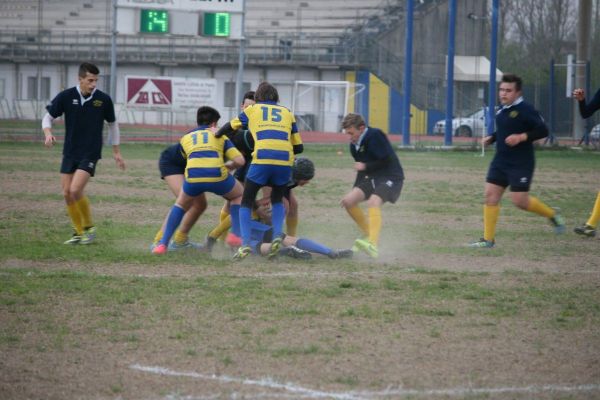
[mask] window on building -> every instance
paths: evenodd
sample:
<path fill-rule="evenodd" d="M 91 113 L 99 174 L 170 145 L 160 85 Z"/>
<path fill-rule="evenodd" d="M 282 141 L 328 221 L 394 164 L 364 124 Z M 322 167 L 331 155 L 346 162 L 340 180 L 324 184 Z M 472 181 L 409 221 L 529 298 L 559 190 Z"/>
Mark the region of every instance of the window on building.
<path fill-rule="evenodd" d="M 240 106 L 235 103 L 235 94 L 236 82 L 225 82 L 224 99 L 224 106 L 227 107 L 236 108 Z M 251 89 L 251 84 L 248 82 L 244 82 L 242 86 L 242 95 Z"/>
<path fill-rule="evenodd" d="M 50 78 L 48 77 L 42 77 L 41 84 L 41 99 L 44 100 L 49 100 L 50 98 Z"/>
<path fill-rule="evenodd" d="M 4 78 L 0 78 L 0 99 L 2 99 L 6 98 L 5 87 L 5 80 Z"/>
<path fill-rule="evenodd" d="M 37 99 L 37 77 L 28 77 L 27 82 L 27 99 Z"/>
<path fill-rule="evenodd" d="M 35 77 L 28 77 L 27 82 L 27 99 L 31 99 L 34 100 L 38 99 L 38 78 L 34 76 Z M 42 77 L 41 82 L 40 100 L 45 100 L 50 99 L 50 77 Z"/>

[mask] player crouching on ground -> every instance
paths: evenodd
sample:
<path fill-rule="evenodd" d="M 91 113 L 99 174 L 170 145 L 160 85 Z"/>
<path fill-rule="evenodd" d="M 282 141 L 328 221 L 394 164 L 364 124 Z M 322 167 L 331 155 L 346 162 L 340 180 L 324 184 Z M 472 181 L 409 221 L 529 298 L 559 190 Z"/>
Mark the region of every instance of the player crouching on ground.
<path fill-rule="evenodd" d="M 315 174 L 315 168 L 314 164 L 310 159 L 303 157 L 296 157 L 292 169 L 292 177 L 284 191 L 283 197 L 283 201 L 286 211 L 286 235 L 296 236 L 296 232 L 298 211 L 298 202 L 293 193 L 292 189 L 303 186 L 310 182 L 313 178 Z M 264 187 L 263 199 L 256 201 L 253 211 L 253 219 L 257 219 L 269 225 L 271 224 L 271 216 L 264 213 L 266 209 L 270 209 L 270 201 L 267 200 L 270 193 L 270 187 Z M 222 236 L 231 226 L 230 218 L 227 215 L 227 218 L 223 218 L 219 224 L 208 233 L 204 248 L 206 251 L 210 252 L 216 243 L 218 238 Z M 227 236 L 226 243 L 233 248 L 237 248 L 241 246 L 241 239 L 230 232 Z M 290 213 L 294 216 L 295 222 L 293 232 L 290 227 L 287 223 L 287 217 Z M 234 144 L 236 142 L 235 137 L 231 139 Z M 243 154 L 244 152 L 238 148 Z"/>
<path fill-rule="evenodd" d="M 335 250 L 312 240 L 305 238 L 299 238 L 283 234 L 282 237 L 282 246 L 274 255 L 271 250 L 271 244 L 273 237 L 273 228 L 256 220 L 251 220 L 250 225 L 251 230 L 249 245 L 252 253 L 273 259 L 278 255 L 283 255 L 299 259 L 312 259 L 311 253 L 321 254 L 332 259 L 352 258 L 354 252 L 350 249 L 345 249 Z"/>
<path fill-rule="evenodd" d="M 341 200 L 341 204 L 357 224 L 366 237 L 365 239 L 356 239 L 354 249 L 363 251 L 373 258 L 378 258 L 378 242 L 382 224 L 381 207 L 386 202 L 395 203 L 400 195 L 404 179 L 404 174 L 399 160 L 387 136 L 379 129 L 367 126 L 361 115 L 350 113 L 343 118 L 342 127 L 344 131 L 350 138 L 350 151 L 355 161 L 354 168 L 357 172 L 354 187 Z M 367 201 L 368 213 L 368 219 L 358 205 L 361 201 Z"/>

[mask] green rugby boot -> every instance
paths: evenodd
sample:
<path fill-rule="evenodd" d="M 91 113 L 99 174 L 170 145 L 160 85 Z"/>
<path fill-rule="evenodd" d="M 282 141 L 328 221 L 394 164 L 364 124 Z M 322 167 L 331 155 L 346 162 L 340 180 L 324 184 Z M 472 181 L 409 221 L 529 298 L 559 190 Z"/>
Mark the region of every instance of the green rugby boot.
<path fill-rule="evenodd" d="M 364 252 L 374 259 L 378 258 L 378 250 L 376 246 L 367 240 L 365 239 L 357 239 L 354 244 L 354 247 Z"/>

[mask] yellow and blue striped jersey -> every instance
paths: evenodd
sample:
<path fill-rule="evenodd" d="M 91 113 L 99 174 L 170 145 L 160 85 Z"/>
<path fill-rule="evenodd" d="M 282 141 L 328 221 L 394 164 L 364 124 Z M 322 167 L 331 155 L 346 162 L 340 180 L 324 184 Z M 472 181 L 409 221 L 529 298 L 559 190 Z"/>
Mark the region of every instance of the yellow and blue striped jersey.
<path fill-rule="evenodd" d="M 294 161 L 293 145 L 302 145 L 302 141 L 297 129 L 295 118 L 291 111 L 285 107 L 277 105 L 275 102 L 260 102 L 245 108 L 243 112 L 237 117 L 230 121 L 231 129 L 248 129 L 251 133 L 254 139 L 255 144 L 252 159 L 252 164 L 260 164 L 292 166 Z"/>
<path fill-rule="evenodd" d="M 180 141 L 181 146 L 187 160 L 185 172 L 185 178 L 187 182 L 194 183 L 219 182 L 227 178 L 229 173 L 224 164 L 226 160 L 231 160 L 241 154 L 227 137 L 216 138 L 213 132 L 205 127 L 198 127 L 197 129 L 183 136 Z"/>

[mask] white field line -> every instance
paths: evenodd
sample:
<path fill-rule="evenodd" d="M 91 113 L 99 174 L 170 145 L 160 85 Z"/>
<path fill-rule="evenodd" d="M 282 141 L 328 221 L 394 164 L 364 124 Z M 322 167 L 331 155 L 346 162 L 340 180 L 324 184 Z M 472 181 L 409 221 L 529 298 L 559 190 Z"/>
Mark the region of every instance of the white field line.
<path fill-rule="evenodd" d="M 225 375 L 205 374 L 187 371 L 176 371 L 161 367 L 134 364 L 129 367 L 139 371 L 168 376 L 187 377 L 198 379 L 253 386 L 286 391 L 303 397 L 348 400 L 371 399 L 392 396 L 448 396 L 452 397 L 477 394 L 494 394 L 517 393 L 530 394 L 548 392 L 565 392 L 600 391 L 600 384 L 570 385 L 533 385 L 518 387 L 474 388 L 472 387 L 440 389 L 407 389 L 391 387 L 381 391 L 345 392 L 329 392 L 310 389 L 291 383 L 280 383 L 271 378 L 251 379 L 233 377 Z"/>

